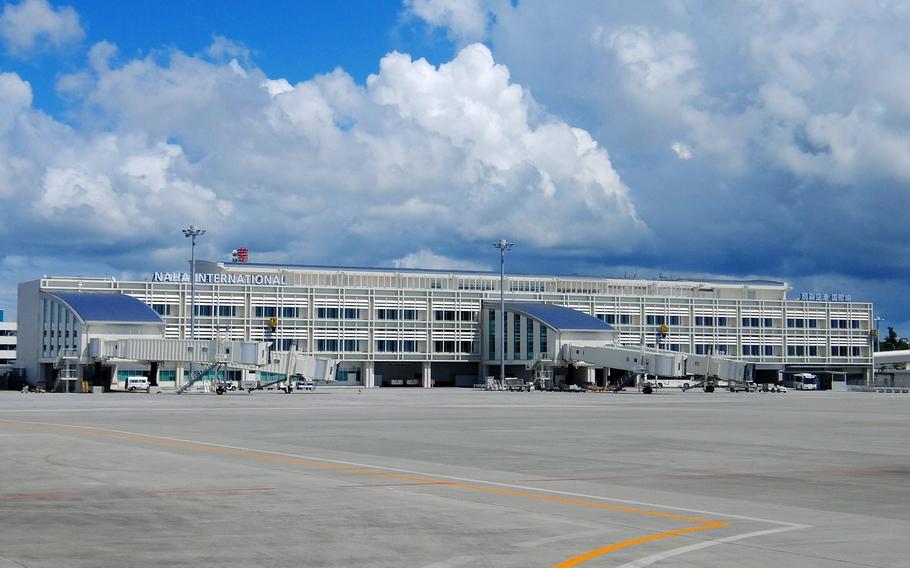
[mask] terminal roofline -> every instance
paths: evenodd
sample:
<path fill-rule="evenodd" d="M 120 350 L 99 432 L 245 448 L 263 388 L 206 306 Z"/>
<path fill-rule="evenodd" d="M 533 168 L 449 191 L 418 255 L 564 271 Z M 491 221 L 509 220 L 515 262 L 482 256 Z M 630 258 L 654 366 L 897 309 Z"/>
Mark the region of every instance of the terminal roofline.
<path fill-rule="evenodd" d="M 226 269 L 270 269 L 342 271 L 397 273 L 439 275 L 498 277 L 500 272 L 475 270 L 449 269 L 432 269 L 354 266 L 306 264 L 248 263 L 237 263 L 222 261 L 212 261 L 199 259 L 196 263 L 210 263 Z M 776 288 L 790 288 L 786 282 L 760 279 L 716 279 L 682 278 L 641 278 L 621 276 L 599 276 L 568 274 L 540 274 L 512 273 L 505 276 L 510 277 L 552 279 L 572 279 L 598 281 L 612 280 L 619 281 L 659 283 L 682 283 L 733 286 L 762 286 Z"/>

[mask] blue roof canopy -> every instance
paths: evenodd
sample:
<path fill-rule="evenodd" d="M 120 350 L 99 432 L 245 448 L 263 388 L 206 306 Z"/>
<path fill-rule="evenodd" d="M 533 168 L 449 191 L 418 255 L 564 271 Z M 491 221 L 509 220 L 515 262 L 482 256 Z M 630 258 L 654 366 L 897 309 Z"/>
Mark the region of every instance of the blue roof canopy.
<path fill-rule="evenodd" d="M 125 294 L 113 293 L 64 292 L 47 292 L 50 296 L 58 299 L 72 308 L 75 313 L 85 322 L 119 322 L 142 323 L 163 323 L 159 315 L 146 304 L 137 299 Z"/>
<path fill-rule="evenodd" d="M 539 320 L 545 324 L 558 330 L 612 331 L 616 331 L 612 326 L 595 317 L 571 308 L 549 304 L 526 302 L 505 302 L 506 311 L 521 313 Z"/>

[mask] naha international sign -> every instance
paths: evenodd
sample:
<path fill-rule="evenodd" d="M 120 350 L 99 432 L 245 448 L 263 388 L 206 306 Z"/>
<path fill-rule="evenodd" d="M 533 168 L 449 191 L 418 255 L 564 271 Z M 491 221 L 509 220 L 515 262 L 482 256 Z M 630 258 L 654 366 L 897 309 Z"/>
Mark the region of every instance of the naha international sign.
<path fill-rule="evenodd" d="M 287 275 L 250 274 L 209 273 L 197 273 L 194 280 L 198 284 L 223 284 L 287 286 Z M 152 282 L 191 283 L 191 277 L 188 272 L 154 272 Z"/>

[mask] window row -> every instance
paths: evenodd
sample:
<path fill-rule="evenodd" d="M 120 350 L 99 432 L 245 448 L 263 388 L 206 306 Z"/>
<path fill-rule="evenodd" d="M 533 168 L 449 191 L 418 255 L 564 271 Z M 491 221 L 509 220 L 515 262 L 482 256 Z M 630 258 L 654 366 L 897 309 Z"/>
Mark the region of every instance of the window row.
<path fill-rule="evenodd" d="M 376 309 L 376 316 L 378 320 L 418 320 L 418 311 L 414 309 Z"/>
<path fill-rule="evenodd" d="M 375 351 L 381 353 L 393 353 L 398 352 L 409 353 L 416 352 L 417 341 L 411 340 L 377 340 L 375 343 Z"/>
<path fill-rule="evenodd" d="M 71 334 L 73 338 L 78 338 L 78 330 L 58 330 L 56 331 L 52 329 L 50 330 L 45 329 L 43 332 L 43 336 L 52 338 L 57 337 L 62 337 L 69 338 Z"/>
<path fill-rule="evenodd" d="M 764 355 L 765 356 L 773 356 L 773 346 L 769 345 L 747 345 L 743 344 L 742 349 L 741 356 L 750 356 L 755 357 Z"/>
<path fill-rule="evenodd" d="M 814 318 L 804 319 L 806 318 L 787 318 L 787 328 L 807 328 L 814 329 L 818 327 L 818 320 Z"/>
<path fill-rule="evenodd" d="M 458 311 L 454 310 L 434 310 L 434 320 L 439 321 L 476 321 L 476 312 L 469 310 L 462 310 Z"/>
<path fill-rule="evenodd" d="M 680 325 L 680 316 L 676 315 L 665 316 L 663 315 L 646 315 L 646 324 L 649 325 Z"/>
<path fill-rule="evenodd" d="M 444 341 L 433 341 L 433 351 L 437 353 L 475 353 L 474 343 L 471 341 L 451 341 L 448 340 Z"/>
<path fill-rule="evenodd" d="M 623 325 L 627 325 L 631 323 L 631 316 L 627 314 L 598 314 L 596 317 L 600 319 L 606 323 L 613 325 L 617 324 Z"/>

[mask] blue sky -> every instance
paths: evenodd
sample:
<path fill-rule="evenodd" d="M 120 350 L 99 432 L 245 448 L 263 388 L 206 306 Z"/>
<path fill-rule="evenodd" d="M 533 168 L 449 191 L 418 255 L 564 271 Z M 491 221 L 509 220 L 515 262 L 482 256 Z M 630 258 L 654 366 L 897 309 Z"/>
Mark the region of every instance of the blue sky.
<path fill-rule="evenodd" d="M 493 241 L 505 237 L 518 243 L 509 265 L 520 272 L 687 277 L 773 278 L 791 282 L 794 292 L 841 292 L 876 303 L 876 311 L 905 336 L 909 331 L 910 230 L 902 220 L 910 206 L 910 7 L 904 2 L 860 3 L 837 1 L 712 3 L 677 0 L 651 2 L 455 0 L 324 3 L 278 2 L 60 2 L 17 0 L 0 5 L 0 304 L 15 312 L 15 284 L 48 273 L 144 278 L 152 271 L 180 269 L 188 252 L 178 229 L 191 223 L 209 229 L 200 246 L 201 257 L 227 258 L 232 247 L 249 246 L 253 260 L 267 262 L 496 269 Z"/>

